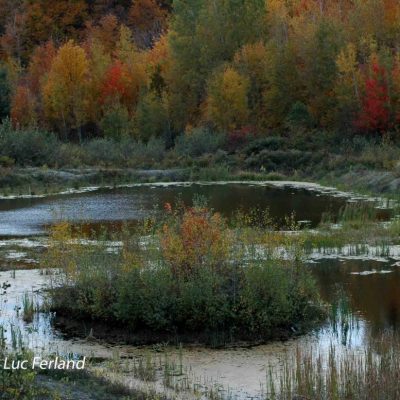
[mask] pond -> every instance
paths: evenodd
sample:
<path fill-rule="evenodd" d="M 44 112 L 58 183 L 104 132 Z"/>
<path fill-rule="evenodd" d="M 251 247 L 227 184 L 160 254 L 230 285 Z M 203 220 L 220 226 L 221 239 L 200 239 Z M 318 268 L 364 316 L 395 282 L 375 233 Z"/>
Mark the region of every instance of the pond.
<path fill-rule="evenodd" d="M 23 236 L 43 234 L 46 226 L 60 219 L 67 220 L 73 223 L 86 222 L 95 223 L 109 223 L 125 221 L 137 221 L 155 210 L 163 207 L 165 203 L 174 203 L 181 201 L 190 206 L 196 198 L 206 199 L 208 205 L 228 217 L 239 208 L 246 210 L 254 208 L 268 209 L 277 224 L 282 224 L 285 217 L 294 213 L 298 221 L 307 221 L 313 226 L 319 223 L 323 215 L 328 213 L 335 216 L 350 198 L 339 192 L 333 193 L 328 192 L 321 187 L 296 183 L 283 184 L 279 182 L 261 183 L 235 183 L 229 184 L 222 182 L 210 184 L 200 183 L 185 184 L 173 183 L 136 185 L 132 187 L 111 188 L 94 190 L 89 192 L 33 198 L 17 198 L 0 200 L 0 236 Z"/>
<path fill-rule="evenodd" d="M 37 304 L 43 303 L 42 291 L 50 284 L 52 277 L 37 269 L 0 272 L 0 285 L 6 283 L 0 315 L 0 324 L 6 327 L 5 336 L 11 340 L 17 329 L 25 342 L 38 351 L 69 353 L 91 356 L 100 360 L 95 367 L 107 375 L 107 359 L 114 359 L 117 353 L 124 367 L 118 378 L 128 385 L 141 388 L 144 384 L 127 366 L 135 364 L 138 359 L 151 356 L 155 364 L 165 366 L 166 362 L 183 365 L 183 373 L 174 377 L 176 385 L 189 383 L 199 388 L 209 388 L 215 385 L 224 397 L 247 398 L 263 398 L 269 365 L 279 367 L 287 354 L 295 354 L 298 348 L 314 348 L 321 352 L 328 352 L 333 345 L 339 353 L 347 349 L 363 349 L 369 339 L 386 331 L 397 331 L 400 326 L 400 256 L 366 258 L 342 255 L 326 257 L 321 255 L 308 260 L 317 282 L 322 299 L 329 303 L 334 303 L 340 298 L 342 302 L 337 308 L 343 309 L 347 324 L 342 323 L 343 316 L 339 312 L 337 321 L 331 320 L 307 335 L 284 342 L 276 342 L 256 347 L 216 350 L 195 346 L 185 347 L 181 350 L 164 343 L 161 349 L 102 343 L 90 340 L 67 337 L 52 324 L 53 315 L 45 312 L 39 312 L 31 323 L 24 323 L 18 308 L 22 304 L 24 293 L 33 291 Z M 3 247 L 10 242 L 10 249 L 7 254 L 13 254 L 17 258 L 31 248 L 44 245 L 44 241 L 35 242 L 36 236 L 46 234 L 46 226 L 61 218 L 66 218 L 73 222 L 95 222 L 136 221 L 167 202 L 174 203 L 178 197 L 189 205 L 197 195 L 209 199 L 210 206 L 229 217 L 236 208 L 268 207 L 278 224 L 290 213 L 295 212 L 297 220 L 309 221 L 312 226 L 317 225 L 325 212 L 335 216 L 351 197 L 335 192 L 306 186 L 267 184 L 221 184 L 140 185 L 126 188 L 102 189 L 86 193 L 41 198 L 0 200 L 0 235 L 4 236 Z M 152 388 L 161 392 L 166 391 L 162 371 L 158 370 Z M 11 236 L 20 236 L 17 241 Z M 381 213 L 385 218 L 386 210 Z"/>

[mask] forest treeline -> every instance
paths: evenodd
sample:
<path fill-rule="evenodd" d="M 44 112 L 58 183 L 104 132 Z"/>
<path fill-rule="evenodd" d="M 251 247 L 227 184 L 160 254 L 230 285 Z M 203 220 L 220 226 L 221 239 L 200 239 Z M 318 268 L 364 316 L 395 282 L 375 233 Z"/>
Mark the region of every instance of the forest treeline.
<path fill-rule="evenodd" d="M 116 138 L 132 136 L 145 142 L 154 135 L 170 141 L 180 133 L 190 133 L 194 127 L 203 126 L 234 137 L 317 129 L 334 131 L 346 136 L 356 134 L 380 134 L 396 130 L 400 117 L 400 0 L 0 0 L 0 119 L 10 118 L 15 128 L 35 127 L 56 132 L 60 138 L 74 140 L 97 137 Z"/>

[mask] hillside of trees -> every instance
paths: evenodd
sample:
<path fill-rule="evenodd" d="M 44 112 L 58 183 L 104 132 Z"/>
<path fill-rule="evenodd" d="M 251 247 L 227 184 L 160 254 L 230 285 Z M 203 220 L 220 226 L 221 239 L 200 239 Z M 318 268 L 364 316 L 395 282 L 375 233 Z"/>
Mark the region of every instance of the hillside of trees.
<path fill-rule="evenodd" d="M 10 118 L 15 129 L 36 128 L 54 132 L 63 140 L 79 141 L 100 137 L 118 139 L 127 135 L 146 142 L 153 136 L 163 138 L 170 144 L 178 134 L 189 134 L 195 127 L 205 126 L 216 132 L 241 137 L 250 135 L 263 136 L 314 130 L 338 132 L 345 137 L 358 134 L 379 136 L 396 130 L 400 117 L 400 1 L 396 0 L 0 0 L 0 119 Z"/>

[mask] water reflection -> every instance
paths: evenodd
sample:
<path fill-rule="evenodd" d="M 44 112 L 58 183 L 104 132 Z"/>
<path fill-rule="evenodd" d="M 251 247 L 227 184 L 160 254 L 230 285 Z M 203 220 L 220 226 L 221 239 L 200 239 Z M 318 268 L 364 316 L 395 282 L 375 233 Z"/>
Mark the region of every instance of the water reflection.
<path fill-rule="evenodd" d="M 381 262 L 374 260 L 328 259 L 316 264 L 312 264 L 311 267 L 319 285 L 321 296 L 326 302 L 333 303 L 338 297 L 346 298 L 349 303 L 349 308 L 356 318 L 364 323 L 364 336 L 376 336 L 387 330 L 398 331 L 400 324 L 400 298 L 399 294 L 400 282 L 400 268 L 393 265 L 395 261 Z"/>
<path fill-rule="evenodd" d="M 313 227 L 321 221 L 321 216 L 325 213 L 336 215 L 341 207 L 346 203 L 345 199 L 317 193 L 304 189 L 283 188 L 257 185 L 237 184 L 220 185 L 214 184 L 205 185 L 193 184 L 186 186 L 143 186 L 121 189 L 103 189 L 95 192 L 45 198 L 0 200 L 0 235 L 21 236 L 40 234 L 44 232 L 44 227 L 59 219 L 67 219 L 73 222 L 89 221 L 95 223 L 126 221 L 133 221 L 143 218 L 151 211 L 162 206 L 168 202 L 173 204 L 179 199 L 188 205 L 192 204 L 195 197 L 201 196 L 208 199 L 209 206 L 229 217 L 240 207 L 245 211 L 257 207 L 270 209 L 270 214 L 274 217 L 278 224 L 282 224 L 284 218 L 294 212 L 298 221 L 308 220 Z"/>

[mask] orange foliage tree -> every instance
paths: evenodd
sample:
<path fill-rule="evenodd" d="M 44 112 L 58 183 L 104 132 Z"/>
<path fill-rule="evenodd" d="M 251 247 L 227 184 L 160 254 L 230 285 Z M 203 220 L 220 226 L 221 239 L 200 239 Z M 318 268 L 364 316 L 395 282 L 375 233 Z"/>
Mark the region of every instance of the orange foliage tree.
<path fill-rule="evenodd" d="M 31 92 L 27 87 L 23 86 L 19 86 L 16 91 L 13 97 L 11 107 L 11 118 L 13 125 L 18 128 L 32 126 L 37 122 L 35 106 L 36 107 L 35 100 Z"/>
<path fill-rule="evenodd" d="M 203 207 L 199 207 L 185 208 L 181 211 L 173 210 L 168 202 L 165 207 L 166 212 L 169 216 L 163 226 L 161 234 L 161 246 L 164 258 L 170 266 L 174 274 L 178 276 L 185 276 L 195 273 L 196 269 L 205 266 L 216 268 L 222 265 L 224 260 L 228 257 L 229 246 L 231 239 L 229 232 L 226 228 L 225 222 L 219 213 L 214 213 Z"/>
<path fill-rule="evenodd" d="M 83 0 L 27 0 L 25 10 L 25 39 L 29 48 L 47 41 L 51 38 L 55 40 L 61 40 L 65 38 L 78 38 L 78 33 L 79 29 L 83 28 L 87 10 L 87 3 Z"/>

